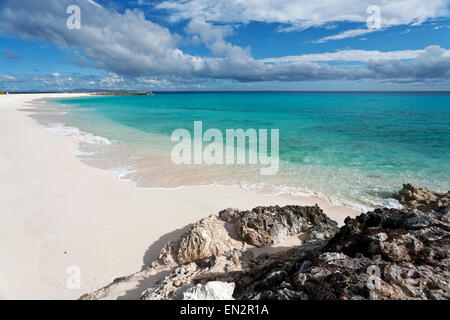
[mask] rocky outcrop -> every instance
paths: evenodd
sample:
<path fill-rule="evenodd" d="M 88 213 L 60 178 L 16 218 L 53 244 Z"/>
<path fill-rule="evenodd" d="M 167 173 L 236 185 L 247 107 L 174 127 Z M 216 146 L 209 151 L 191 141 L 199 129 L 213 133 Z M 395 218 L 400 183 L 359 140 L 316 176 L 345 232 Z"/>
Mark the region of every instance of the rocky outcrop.
<path fill-rule="evenodd" d="M 450 191 L 446 193 L 440 193 L 436 192 L 423 188 L 417 188 L 410 184 L 404 184 L 402 189 L 401 189 L 396 197 L 402 205 L 406 208 L 414 208 L 419 210 L 423 212 L 427 212 L 431 210 L 439 210 L 440 207 L 450 206 Z"/>
<path fill-rule="evenodd" d="M 245 261 L 252 259 L 245 256 L 249 254 L 239 251 L 233 251 L 224 256 L 212 257 L 204 259 L 203 261 L 193 262 L 176 267 L 170 275 L 166 277 L 156 285 L 142 292 L 141 299 L 148 300 L 173 300 L 187 299 L 186 292 L 198 292 L 199 285 L 205 286 L 212 281 L 217 282 L 222 282 L 222 287 L 215 283 L 215 288 L 229 288 L 226 290 L 218 290 L 213 294 L 223 296 L 231 296 L 235 287 L 234 280 L 236 274 L 244 274 L 252 267 Z"/>
<path fill-rule="evenodd" d="M 170 268 L 170 274 L 160 281 L 144 290 L 140 295 L 140 299 L 301 299 L 450 299 L 449 281 L 450 277 L 450 206 L 441 206 L 443 197 L 438 198 L 433 192 L 433 199 L 415 200 L 420 209 L 425 210 L 424 206 L 434 206 L 435 210 L 421 211 L 412 207 L 401 209 L 377 209 L 352 219 L 348 218 L 340 229 L 317 207 L 288 206 L 284 207 L 258 207 L 250 211 L 241 211 L 234 209 L 226 209 L 195 224 L 176 242 L 169 243 L 161 252 L 160 257 L 150 268 L 134 276 L 142 278 L 144 273 L 153 274 L 159 269 Z M 299 237 L 299 246 L 273 253 L 266 252 L 255 256 L 253 249 L 280 243 L 287 235 Z M 98 292 L 83 297 L 87 299 L 98 297 Z M 416 199 L 418 192 L 414 191 Z"/>
<path fill-rule="evenodd" d="M 309 207 L 295 206 L 286 206 L 282 208 L 275 206 L 270 207 L 257 207 L 250 211 L 237 212 L 233 211 L 222 212 L 220 216 L 228 221 L 235 222 L 235 230 L 240 237 L 249 244 L 259 247 L 281 243 L 288 235 L 295 235 L 308 230 L 312 227 L 320 228 L 322 232 L 326 232 L 328 236 L 337 232 L 337 223 L 328 218 L 318 206 Z"/>
<path fill-rule="evenodd" d="M 242 247 L 242 243 L 234 239 L 234 237 L 227 229 L 226 223 L 215 216 L 211 216 L 201 220 L 192 226 L 182 237 L 178 243 L 170 242 L 164 247 L 159 256 L 160 260 L 167 264 L 177 263 L 182 264 L 193 262 L 202 259 L 213 256 L 218 256 L 236 248 Z"/>
<path fill-rule="evenodd" d="M 235 249 L 243 249 L 246 244 L 258 247 L 268 246 L 281 243 L 287 236 L 298 235 L 303 232 L 308 240 L 317 239 L 326 239 L 338 231 L 336 222 L 328 218 L 318 206 L 287 206 L 283 207 L 272 206 L 270 207 L 257 207 L 250 211 L 241 211 L 230 208 L 219 212 L 218 216 L 212 215 L 197 222 L 185 233 L 177 243 L 173 242 L 168 243 L 160 253 L 159 258 L 165 264 L 177 263 L 182 264 L 193 262 L 209 257 L 222 255 Z"/>
<path fill-rule="evenodd" d="M 278 257 L 267 257 L 258 264 L 269 266 L 260 270 L 253 269 L 250 277 L 254 279 L 250 284 L 238 285 L 234 297 L 241 299 L 450 299 L 449 283 L 450 277 L 450 220 L 449 207 L 440 211 L 424 213 L 414 210 L 379 209 L 362 215 L 354 219 L 348 219 L 338 233 L 322 248 L 298 248 L 284 253 Z"/>

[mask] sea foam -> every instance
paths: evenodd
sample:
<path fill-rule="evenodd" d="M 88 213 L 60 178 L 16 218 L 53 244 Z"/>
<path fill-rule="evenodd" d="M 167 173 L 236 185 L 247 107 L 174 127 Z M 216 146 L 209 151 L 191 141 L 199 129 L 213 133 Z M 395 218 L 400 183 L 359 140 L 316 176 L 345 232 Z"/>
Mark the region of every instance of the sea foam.
<path fill-rule="evenodd" d="M 63 123 L 50 123 L 46 129 L 48 131 L 55 134 L 62 136 L 71 136 L 82 142 L 90 144 L 99 144 L 110 145 L 111 141 L 104 137 L 94 135 L 90 133 L 83 132 L 79 128 L 71 126 L 67 126 Z"/>

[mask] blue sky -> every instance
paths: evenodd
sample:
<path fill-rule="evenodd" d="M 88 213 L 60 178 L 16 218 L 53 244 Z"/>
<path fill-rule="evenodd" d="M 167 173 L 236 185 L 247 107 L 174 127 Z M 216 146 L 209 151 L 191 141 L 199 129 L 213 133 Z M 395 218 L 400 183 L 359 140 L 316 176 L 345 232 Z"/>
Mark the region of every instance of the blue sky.
<path fill-rule="evenodd" d="M 88 89 L 189 90 L 450 90 L 450 0 L 325 0 L 321 1 L 311 0 L 170 0 L 158 1 L 136 0 L 129 1 L 119 0 L 0 0 L 0 90 L 13 91 L 43 91 Z M 71 4 L 80 7 L 80 29 L 68 29 L 67 22 L 69 15 L 66 10 Z"/>

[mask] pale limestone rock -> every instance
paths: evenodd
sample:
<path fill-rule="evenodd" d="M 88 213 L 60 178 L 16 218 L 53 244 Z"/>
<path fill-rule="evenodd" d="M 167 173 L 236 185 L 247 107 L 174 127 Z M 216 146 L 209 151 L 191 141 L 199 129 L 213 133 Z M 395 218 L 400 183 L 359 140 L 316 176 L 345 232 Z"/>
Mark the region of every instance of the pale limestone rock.
<path fill-rule="evenodd" d="M 204 285 L 198 284 L 195 286 L 187 289 L 180 293 L 180 300 L 232 300 L 234 299 L 232 295 L 235 287 L 235 284 L 232 282 L 230 283 L 218 281 L 210 281 Z"/>
<path fill-rule="evenodd" d="M 162 250 L 159 257 L 163 263 L 170 264 L 176 262 L 180 264 L 188 263 L 214 256 L 219 256 L 226 252 L 242 247 L 242 243 L 232 238 L 226 227 L 226 222 L 219 220 L 216 216 L 212 215 L 201 220 L 192 226 L 182 237 L 178 243 L 171 242 Z"/>

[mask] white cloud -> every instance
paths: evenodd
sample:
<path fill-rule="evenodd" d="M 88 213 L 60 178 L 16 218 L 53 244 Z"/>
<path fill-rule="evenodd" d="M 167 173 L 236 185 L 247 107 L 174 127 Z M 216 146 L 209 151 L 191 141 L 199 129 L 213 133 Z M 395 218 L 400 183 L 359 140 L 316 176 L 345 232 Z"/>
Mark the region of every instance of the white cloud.
<path fill-rule="evenodd" d="M 89 3 L 94 5 L 95 6 L 99 8 L 102 6 L 100 5 L 94 1 L 92 0 L 88 0 Z"/>
<path fill-rule="evenodd" d="M 425 52 L 425 50 L 404 50 L 392 51 L 364 50 L 342 50 L 334 52 L 329 52 L 314 54 L 307 54 L 296 56 L 288 56 L 277 58 L 269 58 L 258 60 L 265 63 L 289 63 L 302 61 L 315 62 L 331 62 L 335 61 L 350 62 L 367 62 L 373 60 L 404 60 L 415 59 Z M 443 57 L 450 57 L 450 50 L 443 50 Z"/>
<path fill-rule="evenodd" d="M 355 29 L 351 30 L 347 30 L 341 33 L 335 35 L 324 37 L 316 41 L 317 43 L 321 43 L 332 40 L 340 40 L 346 38 L 350 38 L 359 36 L 377 31 L 379 31 L 382 29 Z"/>
<path fill-rule="evenodd" d="M 449 0 L 348 0 L 344 1 L 338 0 L 248 0 L 244 1 L 240 0 L 166 0 L 156 6 L 156 8 L 167 10 L 170 14 L 170 19 L 173 21 L 193 19 L 200 16 L 205 17 L 206 21 L 221 24 L 231 23 L 246 24 L 253 21 L 271 23 L 280 23 L 286 25 L 279 30 L 287 32 L 314 27 L 327 27 L 337 22 L 350 22 L 365 23 L 371 14 L 366 11 L 371 6 L 378 6 L 381 11 L 381 27 L 385 29 L 393 26 L 404 25 L 418 25 L 430 19 L 449 16 Z M 323 42 L 331 40 L 338 40 L 350 37 L 354 37 L 376 31 L 372 29 L 362 28 L 345 31 L 341 33 L 319 39 L 318 42 Z"/>
<path fill-rule="evenodd" d="M 109 73 L 109 74 L 98 82 L 98 85 L 101 87 L 116 88 L 121 85 L 125 82 L 124 78 L 113 73 Z"/>
<path fill-rule="evenodd" d="M 138 75 L 142 72 L 146 73 L 150 72 L 157 73 L 172 72 L 189 68 L 191 57 L 184 55 L 176 46 L 178 38 L 167 29 L 146 19 L 143 12 L 127 10 L 122 14 L 109 10 L 86 1 L 79 3 L 81 10 L 81 30 L 69 30 L 66 26 L 67 15 L 65 10 L 68 5 L 72 4 L 72 0 L 49 0 L 37 2 L 24 0 L 4 0 L 0 13 L 0 29 L 3 34 L 19 36 L 23 38 L 53 42 L 64 48 L 78 49 L 98 68 L 112 70 L 118 73 L 133 73 Z"/>
<path fill-rule="evenodd" d="M 306 55 L 294 58 L 289 57 L 271 61 L 253 59 L 249 49 L 236 46 L 226 41 L 225 37 L 232 33 L 230 26 L 215 25 L 208 21 L 208 17 L 195 16 L 186 27 L 186 32 L 202 41 L 213 52 L 213 57 L 203 57 L 186 54 L 178 48 L 179 37 L 163 27 L 145 18 L 144 14 L 137 10 L 120 13 L 98 6 L 86 1 L 80 3 L 82 18 L 80 30 L 70 30 L 66 28 L 67 15 L 65 9 L 73 0 L 48 0 L 44 1 L 12 0 L 3 0 L 0 15 L 0 32 L 6 35 L 55 43 L 63 48 L 78 51 L 85 62 L 111 73 L 104 79 L 72 76 L 44 77 L 44 84 L 57 84 L 61 86 L 79 86 L 93 82 L 103 86 L 124 86 L 143 79 L 161 80 L 170 78 L 191 87 L 194 82 L 201 83 L 201 79 L 231 79 L 243 82 L 260 81 L 304 81 L 325 80 L 400 79 L 407 81 L 420 79 L 419 75 L 426 79 L 449 79 L 448 73 L 435 71 L 447 67 L 450 58 L 446 55 L 446 51 L 439 47 L 430 47 L 420 52 L 398 52 L 384 53 L 373 51 L 345 51 L 334 53 L 326 53 L 320 58 Z M 300 4 L 296 1 L 288 0 L 294 11 L 298 6 L 307 11 L 311 18 L 304 23 L 324 23 L 323 13 L 314 13 L 318 5 L 314 2 L 308 0 Z M 316 61 L 333 61 L 329 59 L 358 59 L 367 63 L 368 68 L 340 68 Z M 295 12 L 285 12 L 285 3 L 275 2 L 269 4 L 265 0 L 261 2 L 273 9 L 278 19 L 292 21 L 287 17 Z M 245 12 L 249 2 L 255 4 L 254 18 L 262 17 L 266 8 L 262 5 L 257 6 L 254 0 L 239 3 Z M 387 69 L 377 62 L 380 56 L 389 61 Z M 413 59 L 409 64 L 404 64 L 401 59 Z M 179 2 L 180 5 L 194 3 L 191 1 Z M 213 11 L 215 2 L 208 1 Z M 410 66 L 414 66 L 418 72 L 413 72 Z M 399 72 L 396 77 L 395 68 L 399 68 Z M 338 1 L 324 1 L 330 4 Z M 432 4 L 438 0 L 428 0 Z M 348 12 L 344 16 L 352 18 Z M 225 12 L 216 12 L 218 16 Z M 225 2 L 217 1 L 224 6 Z M 322 6 L 323 11 L 329 10 Z M 238 3 L 234 0 L 230 3 Z"/>
<path fill-rule="evenodd" d="M 200 40 L 209 48 L 214 55 L 219 56 L 234 54 L 239 50 L 241 54 L 245 54 L 240 47 L 235 46 L 227 42 L 224 38 L 232 34 L 232 28 L 228 26 L 215 26 L 207 22 L 204 17 L 196 17 L 191 20 L 186 26 L 185 31 L 188 34 L 194 35 L 198 35 Z"/>
<path fill-rule="evenodd" d="M 366 22 L 368 17 L 367 8 L 373 5 L 381 7 L 382 26 L 389 26 L 424 22 L 429 19 L 449 15 L 448 0 L 348 0 L 344 1 L 340 0 L 248 0 L 244 1 L 240 0 L 166 0 L 156 6 L 157 8 L 169 10 L 172 20 L 189 20 L 195 17 L 204 16 L 207 21 L 222 23 L 248 23 L 252 21 L 288 24 L 291 28 L 285 30 L 324 26 L 332 22 Z"/>
<path fill-rule="evenodd" d="M 16 77 L 8 75 L 1 75 L 0 73 L 0 82 L 14 82 L 18 80 Z"/>
<path fill-rule="evenodd" d="M 407 63 L 397 60 L 382 61 L 380 60 L 373 60 L 368 62 L 368 68 L 373 74 L 375 78 L 382 79 L 390 79 L 414 82 L 414 81 L 439 80 L 450 80 L 450 56 L 446 50 L 444 50 L 438 46 L 429 46 L 414 59 Z"/>

